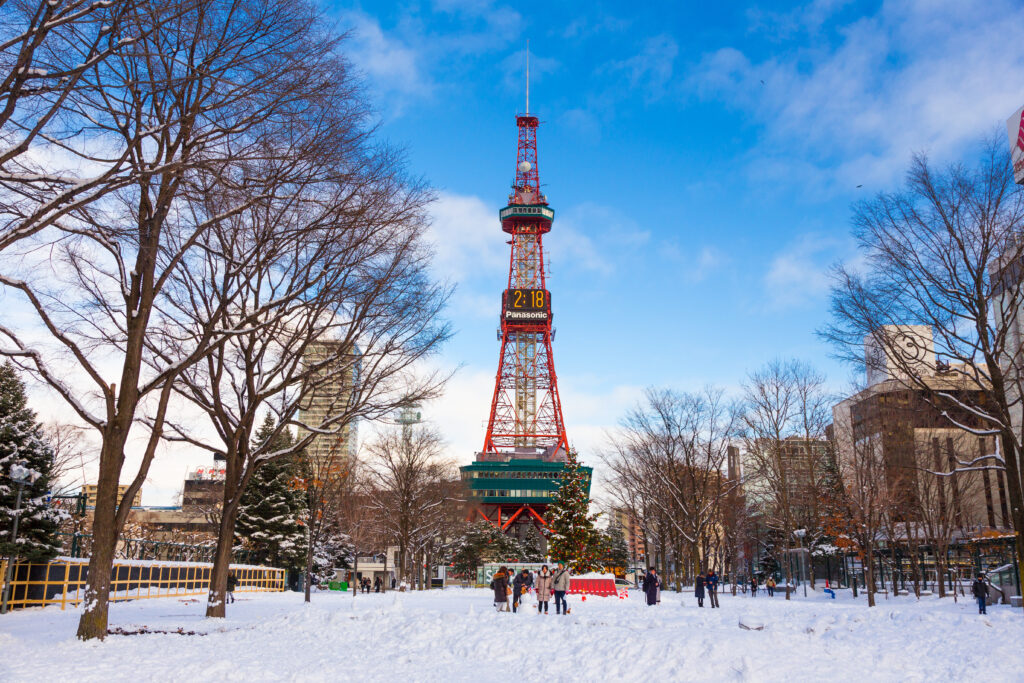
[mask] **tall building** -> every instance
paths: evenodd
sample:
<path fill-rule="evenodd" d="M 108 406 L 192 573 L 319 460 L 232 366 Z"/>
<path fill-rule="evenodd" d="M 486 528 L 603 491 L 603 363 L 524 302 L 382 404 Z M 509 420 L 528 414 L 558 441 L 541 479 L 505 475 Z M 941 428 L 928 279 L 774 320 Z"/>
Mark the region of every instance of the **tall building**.
<path fill-rule="evenodd" d="M 84 484 L 80 492 L 86 496 L 86 507 L 95 507 L 97 498 L 98 489 L 98 485 L 94 484 Z M 129 487 L 128 485 L 119 485 L 117 494 L 118 504 L 120 505 Z M 141 507 L 141 488 L 136 493 L 132 501 L 131 507 Z"/>
<path fill-rule="evenodd" d="M 352 400 L 354 381 L 358 371 L 357 355 L 345 351 L 340 341 L 320 341 L 309 345 L 304 355 L 306 367 L 320 367 L 313 379 L 314 386 L 300 406 L 299 419 L 302 423 L 311 426 L 321 425 L 330 418 L 345 412 Z M 357 434 L 357 425 L 353 421 L 343 425 L 337 434 L 315 436 L 305 450 L 307 457 L 311 462 L 339 467 L 355 453 Z M 297 438 L 302 439 L 310 433 L 300 426 L 297 430 Z"/>
<path fill-rule="evenodd" d="M 964 536 L 970 536 L 988 529 L 1002 530 L 1010 527 L 1005 475 L 1003 471 L 986 469 L 953 473 L 959 462 L 967 462 L 994 452 L 999 443 L 991 436 L 980 436 L 956 425 L 980 431 L 988 427 L 982 418 L 960 406 L 984 405 L 986 395 L 982 388 L 956 369 L 936 362 L 929 328 L 918 328 L 913 330 L 914 340 L 907 339 L 907 347 L 915 360 L 917 377 L 927 388 L 910 385 L 899 377 L 897 368 L 883 371 L 871 343 L 866 340 L 866 362 L 875 364 L 876 371 L 870 375 L 874 381 L 868 387 L 833 407 L 833 424 L 838 460 L 841 466 L 853 457 L 857 448 L 876 448 L 883 466 L 885 483 L 900 518 L 910 522 L 916 521 L 922 493 L 934 490 L 934 504 L 943 507 Z M 908 337 L 906 326 L 892 326 L 889 334 Z"/>
<path fill-rule="evenodd" d="M 614 522 L 623 530 L 629 552 L 629 559 L 631 563 L 643 565 L 646 555 L 643 535 L 638 518 L 628 510 L 621 508 L 614 508 L 612 512 Z"/>

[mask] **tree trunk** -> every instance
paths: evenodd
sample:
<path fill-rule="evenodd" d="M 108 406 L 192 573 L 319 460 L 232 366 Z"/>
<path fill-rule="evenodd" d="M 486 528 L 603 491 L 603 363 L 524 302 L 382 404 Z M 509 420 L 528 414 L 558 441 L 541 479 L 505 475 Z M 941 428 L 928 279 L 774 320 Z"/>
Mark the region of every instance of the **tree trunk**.
<path fill-rule="evenodd" d="M 309 603 L 311 600 L 311 583 L 313 552 L 313 544 L 311 534 L 308 537 L 305 567 L 304 596 L 304 602 Z"/>
<path fill-rule="evenodd" d="M 786 560 L 785 564 L 786 574 L 786 581 L 785 600 L 791 600 L 792 581 L 792 556 L 790 544 L 789 544 L 788 539 L 785 548 L 785 556 Z M 787 537 L 789 533 L 787 529 Z"/>
<path fill-rule="evenodd" d="M 214 558 L 214 563 L 211 574 L 206 614 L 207 618 L 226 618 L 226 604 L 227 580 L 230 569 L 234 539 L 234 532 L 240 497 L 240 493 L 236 491 L 230 504 L 225 504 L 223 510 L 219 527 L 217 545 Z M 233 488 L 228 486 L 226 481 L 226 488 Z"/>
<path fill-rule="evenodd" d="M 1007 487 L 1011 508 L 1011 517 L 1014 528 L 1017 559 L 1019 585 L 1024 587 L 1024 500 L 1022 500 L 1022 483 L 1019 459 L 1020 453 L 1016 448 L 1015 442 L 1010 435 L 1004 433 L 1000 435 L 1005 460 Z"/>
<path fill-rule="evenodd" d="M 80 618 L 77 633 L 78 638 L 84 640 L 95 638 L 104 639 L 107 634 L 108 622 L 109 595 L 113 562 L 120 530 L 116 521 L 119 468 L 102 465 L 120 460 L 123 442 L 109 434 L 101 452 L 101 464 L 98 482 L 96 504 L 93 517 L 93 541 L 84 596 L 85 608 Z"/>
<path fill-rule="evenodd" d="M 873 563 L 874 558 L 873 553 L 873 548 L 869 545 L 866 550 L 865 555 L 865 560 L 863 564 L 865 573 L 865 582 L 868 595 L 868 603 L 869 607 L 875 607 L 875 581 Z"/>
<path fill-rule="evenodd" d="M 358 551 L 353 554 L 355 555 L 352 574 L 353 600 L 355 600 L 356 595 L 358 591 Z"/>

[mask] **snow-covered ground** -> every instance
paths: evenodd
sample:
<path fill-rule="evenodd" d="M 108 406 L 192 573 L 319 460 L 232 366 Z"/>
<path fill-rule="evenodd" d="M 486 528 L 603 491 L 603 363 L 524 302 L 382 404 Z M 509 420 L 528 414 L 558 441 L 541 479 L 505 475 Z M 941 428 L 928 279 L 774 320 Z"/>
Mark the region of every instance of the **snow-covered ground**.
<path fill-rule="evenodd" d="M 698 609 L 691 593 L 664 592 L 661 605 L 648 608 L 637 591 L 627 599 L 570 597 L 570 616 L 539 615 L 530 608 L 520 614 L 494 613 L 488 590 L 451 588 L 443 591 L 358 595 L 320 592 L 307 607 L 298 593 L 240 593 L 226 620 L 205 620 L 203 600 L 164 598 L 112 605 L 111 628 L 192 631 L 206 635 L 151 634 L 108 637 L 105 642 L 78 642 L 73 638 L 79 612 L 54 608 L 26 610 L 0 617 L 0 681 L 72 680 L 77 681 L 345 680 L 352 681 L 788 681 L 1024 681 L 1024 611 L 1004 606 L 989 606 L 989 616 L 979 616 L 972 600 L 883 598 L 875 609 L 842 593 L 836 601 L 819 594 L 786 602 L 782 597 L 721 596 L 721 609 Z M 765 625 L 761 631 L 739 629 L 739 620 Z"/>

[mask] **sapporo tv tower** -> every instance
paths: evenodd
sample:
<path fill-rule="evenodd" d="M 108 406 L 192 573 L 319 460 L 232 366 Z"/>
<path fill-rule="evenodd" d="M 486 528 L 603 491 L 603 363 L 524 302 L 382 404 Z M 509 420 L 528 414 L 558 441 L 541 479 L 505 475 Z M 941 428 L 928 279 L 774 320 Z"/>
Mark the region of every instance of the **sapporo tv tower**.
<path fill-rule="evenodd" d="M 501 230 L 509 235 L 510 257 L 507 285 L 501 297 L 499 363 L 483 447 L 473 464 L 462 468 L 462 476 L 471 490 L 470 518 L 484 519 L 505 531 L 522 535 L 527 524 L 546 527 L 545 512 L 558 488 L 569 448 L 553 361 L 552 298 L 547 286 L 542 237 L 551 231 L 554 215 L 539 184 L 537 136 L 538 118 L 529 113 L 529 57 L 527 53 L 526 113 L 517 116 L 518 144 L 515 179 L 507 206 L 500 210 Z"/>

